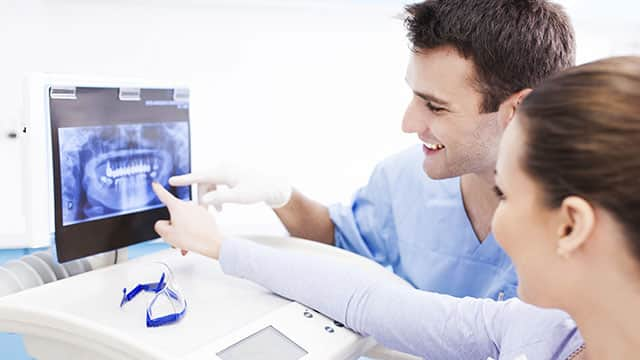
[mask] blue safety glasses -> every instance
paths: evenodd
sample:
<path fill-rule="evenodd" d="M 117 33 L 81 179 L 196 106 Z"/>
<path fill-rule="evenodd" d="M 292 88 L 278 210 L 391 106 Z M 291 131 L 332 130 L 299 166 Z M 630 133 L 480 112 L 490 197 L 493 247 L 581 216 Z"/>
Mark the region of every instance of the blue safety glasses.
<path fill-rule="evenodd" d="M 152 292 L 156 294 L 151 300 L 147 308 L 146 323 L 148 327 L 156 327 L 173 323 L 177 321 L 184 316 L 187 306 L 186 301 L 182 296 L 173 279 L 173 274 L 167 264 L 161 263 L 157 263 L 163 266 L 164 270 L 161 274 L 159 281 L 155 283 L 139 284 L 128 292 L 126 288 L 123 289 L 123 296 L 119 307 L 121 307 L 142 292 Z"/>

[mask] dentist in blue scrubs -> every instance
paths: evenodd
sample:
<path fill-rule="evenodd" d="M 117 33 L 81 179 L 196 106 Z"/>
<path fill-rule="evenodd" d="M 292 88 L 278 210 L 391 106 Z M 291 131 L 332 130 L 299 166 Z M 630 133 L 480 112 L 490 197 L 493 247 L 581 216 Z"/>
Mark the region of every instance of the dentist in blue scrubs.
<path fill-rule="evenodd" d="M 517 279 L 509 258 L 496 242 L 490 231 L 490 222 L 498 203 L 493 191 L 498 144 L 503 132 L 523 98 L 543 79 L 574 64 L 574 37 L 571 23 L 560 6 L 547 1 L 475 0 L 428 0 L 407 7 L 406 25 L 412 49 L 405 79 L 413 94 L 402 122 L 402 131 L 416 135 L 420 143 L 381 162 L 374 170 L 367 185 L 356 191 L 351 204 L 325 206 L 306 197 L 278 178 L 259 174 L 237 165 L 219 165 L 205 172 L 189 174 L 169 179 L 172 186 L 184 186 L 197 183 L 200 191 L 208 192 L 199 200 L 217 206 L 226 203 L 265 203 L 272 207 L 291 235 L 334 245 L 374 260 L 389 268 L 416 288 L 461 297 L 484 297 L 500 300 L 516 296 Z M 216 185 L 228 185 L 223 190 Z"/>

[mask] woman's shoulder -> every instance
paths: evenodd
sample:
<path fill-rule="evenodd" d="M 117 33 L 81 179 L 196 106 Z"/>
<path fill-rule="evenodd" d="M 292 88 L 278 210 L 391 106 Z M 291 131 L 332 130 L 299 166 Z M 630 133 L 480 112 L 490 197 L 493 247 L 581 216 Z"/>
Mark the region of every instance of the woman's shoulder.
<path fill-rule="evenodd" d="M 584 343 L 575 322 L 566 312 L 556 309 L 543 308 L 528 304 L 518 299 L 511 299 L 506 302 L 504 318 L 505 330 L 501 345 L 501 359 L 514 359 L 518 358 L 529 359 L 565 359 Z"/>

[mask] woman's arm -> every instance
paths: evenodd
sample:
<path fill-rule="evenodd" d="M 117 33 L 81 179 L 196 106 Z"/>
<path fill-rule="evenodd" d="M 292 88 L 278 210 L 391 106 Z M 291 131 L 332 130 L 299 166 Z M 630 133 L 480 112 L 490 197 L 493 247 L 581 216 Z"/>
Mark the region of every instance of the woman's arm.
<path fill-rule="evenodd" d="M 277 249 L 255 243 L 246 239 L 230 238 L 223 242 L 220 255 L 220 262 L 224 273 L 253 281 L 287 298 L 297 301 L 341 322 L 358 333 L 372 336 L 384 346 L 431 359 L 449 359 L 454 358 L 485 359 L 489 356 L 497 358 L 499 336 L 494 329 L 500 328 L 501 318 L 498 308 L 502 305 L 490 301 L 468 298 L 462 299 L 417 290 L 391 281 L 377 272 L 330 257 Z"/>
<path fill-rule="evenodd" d="M 483 359 L 500 355 L 510 359 L 524 354 L 532 359 L 566 358 L 566 352 L 574 350 L 582 341 L 574 324 L 565 313 L 555 310 L 543 310 L 514 299 L 504 302 L 466 298 L 462 299 L 420 291 L 403 286 L 376 271 L 326 256 L 314 256 L 307 253 L 274 249 L 241 239 L 228 239 L 221 245 L 222 236 L 212 216 L 205 208 L 176 198 L 160 185 L 154 182 L 153 188 L 161 201 L 167 205 L 172 219 L 157 221 L 154 228 L 167 242 L 180 249 L 192 251 L 220 260 L 223 269 L 226 273 L 254 281 L 281 295 L 297 301 L 326 314 L 362 334 L 371 335 L 385 346 L 432 359 L 444 358 Z"/>

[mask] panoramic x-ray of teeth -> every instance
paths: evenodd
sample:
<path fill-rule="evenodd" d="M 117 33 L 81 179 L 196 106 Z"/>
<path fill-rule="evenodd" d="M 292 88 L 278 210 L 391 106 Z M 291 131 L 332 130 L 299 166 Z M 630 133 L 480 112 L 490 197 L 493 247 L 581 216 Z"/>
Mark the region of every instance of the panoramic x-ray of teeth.
<path fill-rule="evenodd" d="M 155 181 L 166 187 L 170 176 L 188 173 L 190 167 L 189 160 L 189 131 L 187 122 L 166 122 L 162 123 L 132 124 L 105 126 L 60 128 L 59 132 L 62 214 L 63 225 L 132 212 L 162 205 L 151 189 L 151 183 Z M 189 188 L 183 187 L 175 189 L 175 195 L 183 199 L 189 199 Z"/>

